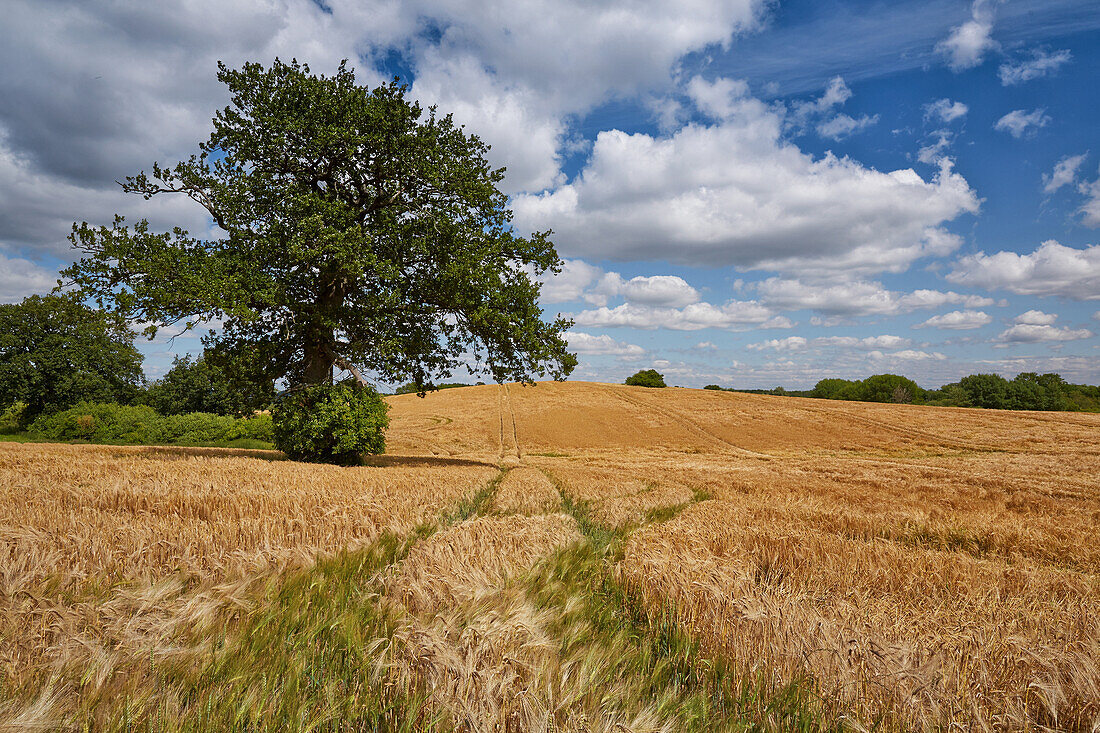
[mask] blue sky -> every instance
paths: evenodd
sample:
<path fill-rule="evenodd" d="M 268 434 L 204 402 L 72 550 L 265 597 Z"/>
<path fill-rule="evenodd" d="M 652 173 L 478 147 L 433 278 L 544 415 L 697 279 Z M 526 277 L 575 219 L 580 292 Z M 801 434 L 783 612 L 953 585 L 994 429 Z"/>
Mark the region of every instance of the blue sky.
<path fill-rule="evenodd" d="M 470 2 L 193 2 L 166 9 L 123 3 L 14 1 L 0 37 L 0 300 L 8 303 L 48 288 L 71 255 L 63 238 L 73 220 L 107 224 L 115 211 L 201 232 L 211 224 L 183 202 L 140 202 L 120 195 L 115 179 L 191 153 L 225 98 L 214 77 L 217 59 L 230 63 L 294 56 L 323 71 L 350 57 L 366 84 L 399 72 L 419 99 L 449 111 L 493 146 L 493 161 L 510 169 L 506 182 L 521 230 L 551 228 L 568 268 L 544 288 L 544 307 L 576 318 L 570 341 L 581 357 L 576 377 L 615 381 L 654 365 L 674 384 L 804 388 L 825 376 L 860 377 L 889 370 L 934 387 L 973 372 L 1057 371 L 1074 381 L 1100 383 L 1100 140 L 1097 135 L 1100 41 L 1100 5 L 1072 0 L 980 2 L 788 2 L 692 0 L 684 3 Z M 174 353 L 199 350 L 195 339 L 145 344 L 149 376 L 161 374 Z"/>

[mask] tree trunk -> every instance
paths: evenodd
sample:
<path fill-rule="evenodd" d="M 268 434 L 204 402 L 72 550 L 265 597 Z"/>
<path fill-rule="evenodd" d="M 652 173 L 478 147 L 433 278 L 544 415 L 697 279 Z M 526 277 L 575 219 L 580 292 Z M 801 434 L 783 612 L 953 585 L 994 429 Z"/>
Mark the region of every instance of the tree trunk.
<path fill-rule="evenodd" d="M 320 338 L 310 338 L 305 345 L 305 356 L 302 377 L 303 384 L 309 386 L 331 382 L 334 360 L 331 348 Z"/>

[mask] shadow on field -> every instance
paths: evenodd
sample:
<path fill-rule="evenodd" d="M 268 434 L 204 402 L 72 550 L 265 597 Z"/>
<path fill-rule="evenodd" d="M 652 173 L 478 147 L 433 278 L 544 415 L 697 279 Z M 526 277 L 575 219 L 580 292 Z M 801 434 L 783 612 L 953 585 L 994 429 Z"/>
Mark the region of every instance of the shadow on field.
<path fill-rule="evenodd" d="M 363 465 L 371 467 L 402 467 L 406 468 L 427 467 L 439 467 L 480 466 L 497 467 L 497 463 L 486 460 L 437 456 L 412 456 L 390 455 L 377 455 L 375 456 L 365 456 Z"/>
<path fill-rule="evenodd" d="M 198 457 L 247 457 L 273 461 L 281 461 L 286 459 L 283 453 L 275 450 L 207 447 L 168 446 L 135 446 L 129 450 L 115 452 L 111 457 L 118 458 L 144 458 L 160 460 L 175 460 Z"/>
<path fill-rule="evenodd" d="M 181 460 L 198 457 L 222 458 L 229 457 L 245 457 L 271 461 L 283 461 L 287 460 L 282 452 L 274 450 L 208 447 L 166 446 L 133 446 L 124 451 L 116 451 L 111 457 L 118 458 L 160 460 Z M 493 461 L 439 456 L 397 455 L 364 456 L 362 465 L 368 467 L 397 468 L 497 466 Z"/>

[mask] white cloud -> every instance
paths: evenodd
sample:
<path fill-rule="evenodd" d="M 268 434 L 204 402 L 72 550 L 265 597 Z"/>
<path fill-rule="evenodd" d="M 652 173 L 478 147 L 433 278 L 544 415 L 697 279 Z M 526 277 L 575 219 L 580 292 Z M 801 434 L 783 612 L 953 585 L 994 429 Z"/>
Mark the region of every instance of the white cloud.
<path fill-rule="evenodd" d="M 829 345 L 868 350 L 887 349 L 898 349 L 911 345 L 911 340 L 900 336 L 885 334 L 878 336 L 870 336 L 862 338 L 850 336 L 836 336 L 815 338 L 813 342 L 816 345 Z"/>
<path fill-rule="evenodd" d="M 602 307 L 581 312 L 573 316 L 577 325 L 584 327 L 625 327 L 650 330 L 658 328 L 689 331 L 710 328 L 734 330 L 747 330 L 753 328 L 788 328 L 793 326 L 789 319 L 777 315 L 770 309 L 754 301 L 731 301 L 721 306 L 705 303 L 697 303 L 681 308 L 665 308 L 625 303 L 614 308 Z"/>
<path fill-rule="evenodd" d="M 1014 319 L 1014 323 L 1026 325 L 1053 325 L 1058 318 L 1057 314 L 1051 314 L 1032 309 L 1021 314 Z"/>
<path fill-rule="evenodd" d="M 969 109 L 967 105 L 958 101 L 953 101 L 947 98 L 943 98 L 924 105 L 925 119 L 936 119 L 944 123 L 949 123 L 955 120 L 963 117 L 968 113 Z"/>
<path fill-rule="evenodd" d="M 808 343 L 806 338 L 799 336 L 792 336 L 781 339 L 773 339 L 758 343 L 748 344 L 746 348 L 759 351 L 765 350 L 786 351 L 796 351 L 805 349 Z"/>
<path fill-rule="evenodd" d="M 896 361 L 900 362 L 934 360 L 945 360 L 947 356 L 939 352 L 929 352 L 921 350 L 903 350 L 894 352 L 885 353 L 881 351 L 872 351 L 867 355 L 871 358 L 880 361 Z"/>
<path fill-rule="evenodd" d="M 722 120 L 733 116 L 738 112 L 739 102 L 749 96 L 749 86 L 744 80 L 725 78 L 718 78 L 712 82 L 697 76 L 691 79 L 686 88 L 687 95 L 698 110 L 715 120 Z"/>
<path fill-rule="evenodd" d="M 595 355 L 640 356 L 646 353 L 645 349 L 637 345 L 618 341 L 606 335 L 593 335 L 582 332 L 566 332 L 566 339 L 571 350 L 581 354 Z"/>
<path fill-rule="evenodd" d="M 940 129 L 932 132 L 925 139 L 928 143 L 919 149 L 917 157 L 920 162 L 932 165 L 939 165 L 941 160 L 945 160 L 945 153 L 954 141 L 956 135 L 949 129 Z"/>
<path fill-rule="evenodd" d="M 58 277 L 56 272 L 51 272 L 28 260 L 16 257 L 7 257 L 0 252 L 0 303 L 16 303 L 33 294 L 47 294 L 55 285 Z"/>
<path fill-rule="evenodd" d="M 503 185 L 508 191 L 537 190 L 559 183 L 561 151 L 571 145 L 566 120 L 610 98 L 670 90 L 677 61 L 687 53 L 729 43 L 734 34 L 757 28 L 765 0 L 588 3 L 581 0 L 552 1 L 386 0 L 242 0 L 228 4 L 211 0 L 167 4 L 10 1 L 4 4 L 4 21 L 0 26 L 0 115 L 7 141 L 0 147 L 0 244 L 65 253 L 64 235 L 74 219 L 108 223 L 113 212 L 151 211 L 154 226 L 162 229 L 161 218 L 196 231 L 206 220 L 182 210 L 182 202 L 164 206 L 155 200 L 144 206 L 119 192 L 114 181 L 148 167 L 154 159 L 164 163 L 188 156 L 208 133 L 212 114 L 227 102 L 226 88 L 216 79 L 217 59 L 234 68 L 246 61 L 296 57 L 321 73 L 331 73 L 342 58 L 352 59 L 360 82 L 371 87 L 384 79 L 374 65 L 396 54 L 414 73 L 413 95 L 425 103 L 434 103 L 492 146 L 490 160 L 509 169 Z"/>
<path fill-rule="evenodd" d="M 1082 223 L 1092 228 L 1100 227 L 1100 178 L 1090 183 L 1086 182 L 1081 183 L 1078 187 L 1079 192 L 1086 196 L 1086 200 L 1082 205 L 1079 210 L 1082 215 Z"/>
<path fill-rule="evenodd" d="M 841 76 L 836 76 L 830 80 L 821 96 L 814 100 L 798 102 L 792 105 L 791 112 L 795 120 L 803 122 L 810 117 L 828 112 L 837 106 L 843 105 L 852 96 L 852 92 Z"/>
<path fill-rule="evenodd" d="M 1017 139 L 1021 138 L 1026 134 L 1032 133 L 1036 130 L 1045 126 L 1051 122 L 1051 118 L 1045 114 L 1045 109 L 1038 108 L 1027 114 L 1022 110 L 1014 110 L 1001 117 L 995 124 L 994 129 L 1007 132 Z"/>
<path fill-rule="evenodd" d="M 967 310 L 957 310 L 931 317 L 913 328 L 923 328 L 927 327 L 952 330 L 966 330 L 979 328 L 992 322 L 992 317 L 983 311 Z"/>
<path fill-rule="evenodd" d="M 1050 325 L 1017 324 L 1009 328 L 1000 334 L 997 340 L 1004 343 L 1023 343 L 1060 342 L 1090 338 L 1094 334 L 1086 329 L 1072 329 L 1067 327 L 1061 328 Z"/>
<path fill-rule="evenodd" d="M 578 259 L 564 259 L 561 272 L 557 274 L 547 273 L 543 276 L 543 283 L 540 300 L 545 303 L 560 303 L 577 301 L 581 299 L 592 284 L 598 280 L 603 274 L 603 270 Z"/>
<path fill-rule="evenodd" d="M 562 271 L 556 275 L 551 273 L 543 276 L 544 283 L 541 300 L 546 303 L 574 302 L 581 300 L 600 306 L 607 305 L 610 299 L 621 298 L 637 304 L 670 307 L 682 307 L 699 301 L 700 297 L 697 290 L 680 277 L 667 275 L 641 276 L 626 279 L 616 272 L 606 272 L 579 259 L 565 259 L 563 263 Z"/>
<path fill-rule="evenodd" d="M 878 122 L 879 118 L 877 114 L 872 116 L 864 115 L 858 118 L 854 118 L 846 114 L 839 114 L 829 120 L 818 124 L 817 130 L 820 135 L 836 140 L 840 140 L 868 127 Z"/>
<path fill-rule="evenodd" d="M 1047 240 L 1029 255 L 1003 251 L 988 255 L 981 252 L 958 259 L 947 277 L 948 281 L 984 289 L 1002 289 L 1019 294 L 1046 296 L 1053 295 L 1078 300 L 1100 300 L 1100 244 L 1078 249 L 1065 246 L 1053 240 Z"/>
<path fill-rule="evenodd" d="M 993 13 L 991 3 L 984 0 L 975 0 L 972 6 L 971 19 L 954 28 L 948 38 L 937 45 L 937 50 L 946 57 L 949 67 L 957 72 L 980 65 L 987 51 L 996 48 L 998 44 L 992 39 Z"/>
<path fill-rule="evenodd" d="M 1031 58 L 1017 63 L 1004 63 L 999 68 L 999 74 L 1002 84 L 1006 86 L 1017 85 L 1044 76 L 1055 71 L 1062 65 L 1070 61 L 1072 57 L 1070 50 L 1061 50 L 1051 53 L 1039 49 L 1032 52 Z"/>
<path fill-rule="evenodd" d="M 606 304 L 606 298 L 620 296 L 630 302 L 645 305 L 667 307 L 682 307 L 698 302 L 700 298 L 698 291 L 680 277 L 663 275 L 651 276 L 637 276 L 627 280 L 617 273 L 613 272 L 604 275 L 594 289 L 594 295 L 603 296 L 603 302 L 598 305 Z M 593 298 L 589 297 L 589 301 L 596 302 Z"/>
<path fill-rule="evenodd" d="M 790 279 L 770 278 L 758 284 L 757 289 L 760 299 L 765 305 L 782 310 L 798 310 L 807 309 L 834 316 L 892 315 L 953 304 L 976 308 L 993 305 L 994 301 L 988 297 L 924 289 L 904 293 L 887 290 L 881 283 L 860 281 L 828 285 L 813 285 Z"/>
<path fill-rule="evenodd" d="M 729 99 L 730 117 L 712 126 L 689 124 L 667 138 L 613 131 L 599 132 L 586 168 L 573 182 L 541 195 L 520 195 L 514 199 L 515 222 L 523 230 L 554 228 L 557 247 L 567 255 L 637 260 L 651 258 L 690 264 L 826 274 L 840 272 L 846 274 L 902 271 L 920 257 L 950 253 L 960 242 L 938 225 L 979 208 L 978 196 L 946 160 L 929 182 L 910 169 L 884 173 L 829 154 L 817 160 L 782 138 L 782 114 L 755 98 Z"/>
<path fill-rule="evenodd" d="M 713 351 L 719 349 L 713 342 L 709 341 L 703 341 L 698 343 L 693 347 L 695 350 L 706 351 Z M 1097 315 L 1100 317 L 1100 314 Z"/>
<path fill-rule="evenodd" d="M 1042 175 L 1043 191 L 1049 194 L 1055 192 L 1064 186 L 1073 184 L 1076 179 L 1078 170 L 1086 158 L 1085 154 L 1067 156 L 1058 161 L 1051 173 Z"/>

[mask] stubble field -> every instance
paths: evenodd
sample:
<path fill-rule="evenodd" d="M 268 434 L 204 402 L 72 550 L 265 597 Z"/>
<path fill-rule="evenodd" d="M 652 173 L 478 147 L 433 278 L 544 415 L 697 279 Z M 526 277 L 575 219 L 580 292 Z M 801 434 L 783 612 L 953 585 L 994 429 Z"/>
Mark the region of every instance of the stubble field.
<path fill-rule="evenodd" d="M 0 726 L 129 730 L 672 730 L 1020 729 L 1098 730 L 1100 713 L 1100 416 L 840 403 L 742 394 L 578 383 L 474 387 L 393 398 L 387 456 L 353 469 L 295 464 L 262 452 L 0 444 Z"/>

